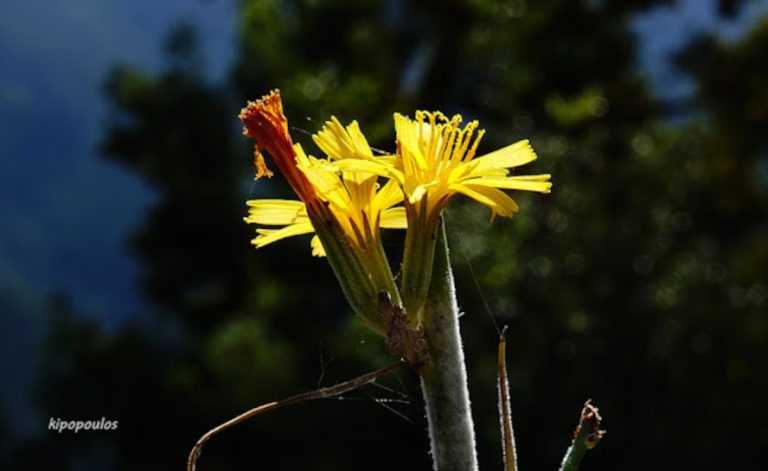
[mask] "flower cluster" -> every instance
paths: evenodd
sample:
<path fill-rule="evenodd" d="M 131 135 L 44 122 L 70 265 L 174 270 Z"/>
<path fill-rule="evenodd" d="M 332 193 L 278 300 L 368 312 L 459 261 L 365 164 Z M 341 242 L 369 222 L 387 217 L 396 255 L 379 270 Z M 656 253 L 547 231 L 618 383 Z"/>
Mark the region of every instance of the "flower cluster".
<path fill-rule="evenodd" d="M 240 113 L 245 135 L 256 140 L 255 161 L 257 177 L 272 176 L 261 153 L 265 150 L 299 197 L 299 201 L 270 199 L 248 201 L 249 214 L 244 221 L 261 226 L 252 242 L 257 248 L 296 235 L 315 233 L 311 243 L 313 255 L 327 257 L 348 299 L 360 317 L 379 333 L 386 329 L 378 315 L 382 292 L 395 305 L 404 307 L 410 324 L 418 324 L 431 275 L 437 230 L 440 226 L 442 211 L 455 194 L 465 195 L 490 208 L 493 216 L 511 217 L 520 208 L 503 190 L 521 190 L 549 193 L 551 186 L 549 174 L 526 176 L 510 175 L 510 169 L 532 162 L 537 156 L 527 141 L 521 141 L 481 156 L 475 156 L 485 130 L 478 130 L 478 121 L 472 121 L 462 127 L 462 116 L 448 118 L 440 112 L 417 111 L 414 119 L 395 113 L 396 151 L 394 155 L 375 156 L 357 122 L 344 126 L 333 116 L 312 139 L 327 157 L 317 158 L 306 154 L 301 146 L 292 143 L 278 90 L 249 104 Z M 380 228 L 407 229 L 401 283 L 396 284 L 381 243 Z"/>

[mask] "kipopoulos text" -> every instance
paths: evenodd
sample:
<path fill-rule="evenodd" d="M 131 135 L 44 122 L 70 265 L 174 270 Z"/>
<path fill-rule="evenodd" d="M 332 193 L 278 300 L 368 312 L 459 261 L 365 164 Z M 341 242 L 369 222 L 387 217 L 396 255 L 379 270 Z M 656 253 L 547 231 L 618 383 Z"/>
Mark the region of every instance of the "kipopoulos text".
<path fill-rule="evenodd" d="M 49 418 L 48 430 L 57 431 L 58 433 L 62 433 L 66 431 L 71 432 L 78 433 L 82 431 L 113 431 L 117 429 L 119 424 L 117 420 L 107 420 L 104 416 L 100 419 L 92 420 L 64 420 L 60 418 Z"/>

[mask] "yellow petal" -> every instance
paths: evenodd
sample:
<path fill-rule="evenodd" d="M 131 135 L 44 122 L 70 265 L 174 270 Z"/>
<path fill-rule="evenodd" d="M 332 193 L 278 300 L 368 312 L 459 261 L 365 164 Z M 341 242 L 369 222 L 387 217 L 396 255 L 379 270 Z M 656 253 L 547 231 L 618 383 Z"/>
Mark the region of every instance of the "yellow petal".
<path fill-rule="evenodd" d="M 403 200 L 403 194 L 401 189 L 395 180 L 388 180 L 386 184 L 376 193 L 372 207 L 374 211 L 380 211 L 385 210 L 399 203 Z"/>
<path fill-rule="evenodd" d="M 391 208 L 383 212 L 382 211 L 380 224 L 382 228 L 393 229 L 407 229 L 407 221 L 405 208 L 401 207 Z"/>
<path fill-rule="evenodd" d="M 306 234 L 314 232 L 313 226 L 309 222 L 305 223 L 293 224 L 280 229 L 257 229 L 258 236 L 250 242 L 258 248 L 260 248 L 282 239 L 298 235 Z"/>
<path fill-rule="evenodd" d="M 520 209 L 515 201 L 505 193 L 495 188 L 470 184 L 456 184 L 449 187 L 453 190 L 471 198 L 489 207 L 493 211 L 494 215 L 499 215 L 505 217 L 510 217 Z"/>
<path fill-rule="evenodd" d="M 318 257 L 325 257 L 326 253 L 324 248 L 318 236 L 316 234 L 311 240 L 312 255 Z"/>
<path fill-rule="evenodd" d="M 552 184 L 549 180 L 551 176 L 548 174 L 540 175 L 500 177 L 487 177 L 465 180 L 461 183 L 467 184 L 498 188 L 531 191 L 546 193 L 550 193 Z"/>
<path fill-rule="evenodd" d="M 349 159 L 338 160 L 329 164 L 329 168 L 334 168 L 339 171 L 348 172 L 362 172 L 366 174 L 372 174 L 388 178 L 393 178 L 402 184 L 404 180 L 403 172 L 396 167 L 390 160 L 383 158 L 377 158 L 373 160 Z"/>
<path fill-rule="evenodd" d="M 330 119 L 332 120 L 325 123 L 321 131 L 313 136 L 313 140 L 324 153 L 333 159 L 359 158 L 368 159 L 373 158 L 373 154 L 365 137 L 362 133 L 358 124 L 355 120 L 345 128 L 335 116 Z"/>
<path fill-rule="evenodd" d="M 349 195 L 341 180 L 340 176 L 328 168 L 328 163 L 311 158 L 303 162 L 299 167 L 300 169 L 312 185 L 314 189 L 323 199 L 344 208 L 349 205 Z"/>
<path fill-rule="evenodd" d="M 372 203 L 375 197 L 375 193 L 377 176 L 373 175 L 358 183 L 352 180 L 344 179 L 344 185 L 348 193 L 350 209 L 365 211 L 369 211 Z"/>
<path fill-rule="evenodd" d="M 390 166 L 398 170 L 402 171 L 402 160 L 399 156 L 395 155 L 380 155 L 374 159 L 379 162 Z"/>
<path fill-rule="evenodd" d="M 399 150 L 403 158 L 408 160 L 418 168 L 423 169 L 427 169 L 427 162 L 422 152 L 422 145 L 428 145 L 429 142 L 424 143 L 420 138 L 420 133 L 423 137 L 428 135 L 431 130 L 428 125 L 418 121 L 413 121 L 398 113 L 394 114 L 396 137 Z"/>
<path fill-rule="evenodd" d="M 296 164 L 298 167 L 305 166 L 309 164 L 309 159 L 307 155 L 303 150 L 302 146 L 298 143 L 294 145 L 294 149 L 296 157 L 295 158 Z"/>
<path fill-rule="evenodd" d="M 409 175 L 406 178 L 403 188 L 405 194 L 410 196 L 408 199 L 411 204 L 414 204 L 422 199 L 431 189 L 439 184 L 439 180 L 435 179 L 429 182 L 424 182 L 416 176 Z M 434 197 L 436 195 L 430 195 L 430 197 Z"/>
<path fill-rule="evenodd" d="M 502 175 L 506 174 L 505 169 L 522 166 L 533 161 L 537 158 L 535 153 L 530 145 L 528 140 L 523 140 L 472 160 L 459 166 L 452 172 L 451 179 L 455 181 L 461 178 L 469 178 L 477 176 L 492 175 Z"/>
<path fill-rule="evenodd" d="M 299 201 L 291 200 L 267 199 L 261 199 L 259 200 L 251 200 L 246 203 L 249 207 L 249 215 L 244 219 L 246 223 L 265 225 L 286 225 L 303 222 L 309 222 L 305 204 Z"/>

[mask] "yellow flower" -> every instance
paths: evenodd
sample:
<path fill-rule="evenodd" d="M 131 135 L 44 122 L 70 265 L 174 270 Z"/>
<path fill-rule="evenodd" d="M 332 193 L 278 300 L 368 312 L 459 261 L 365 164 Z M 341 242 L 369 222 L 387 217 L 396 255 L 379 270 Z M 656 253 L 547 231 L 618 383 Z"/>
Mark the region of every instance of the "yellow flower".
<path fill-rule="evenodd" d="M 519 210 L 518 204 L 501 189 L 522 190 L 549 193 L 551 186 L 549 174 L 525 176 L 509 175 L 509 169 L 530 163 L 536 159 L 536 155 L 526 139 L 479 157 L 475 156 L 478 145 L 485 131 L 480 129 L 475 136 L 478 125 L 478 121 L 472 121 L 461 128 L 462 116 L 456 115 L 449 120 L 440 112 L 417 111 L 415 121 L 398 113 L 394 115 L 398 159 L 393 160 L 342 162 L 336 164 L 340 169 L 349 170 L 355 169 L 387 176 L 399 182 L 407 198 L 407 206 L 413 206 L 415 212 L 426 212 L 423 218 L 430 219 L 439 214 L 454 194 L 463 194 L 489 207 L 492 211 L 492 217 L 497 215 L 509 217 Z"/>
<path fill-rule="evenodd" d="M 337 172 L 328 169 L 324 162 L 307 156 L 298 143 L 295 147 L 297 164 L 317 193 L 319 198 L 326 203 L 347 236 L 360 250 L 368 250 L 373 245 L 379 243 L 379 228 L 406 229 L 406 216 L 404 207 L 392 207 L 402 201 L 402 193 L 395 181 L 389 181 L 376 192 L 376 175 L 363 182 L 349 181 L 339 176 Z M 248 200 L 249 214 L 244 220 L 248 223 L 270 226 L 285 226 L 278 229 L 257 229 L 258 236 L 251 242 L 258 248 L 291 236 L 315 233 L 314 228 L 308 214 L 306 205 L 302 201 L 269 199 Z M 316 256 L 326 256 L 325 249 L 316 234 L 311 241 L 312 253 Z"/>
<path fill-rule="evenodd" d="M 478 125 L 477 121 L 470 122 L 461 130 L 460 125 L 462 119 L 459 114 L 448 120 L 442 113 L 418 111 L 415 121 L 395 113 L 395 125 L 399 153 L 402 158 L 402 175 L 400 179 L 411 204 L 415 205 L 422 199 L 427 198 L 426 208 L 428 212 L 440 211 L 455 193 L 463 194 L 489 207 L 494 215 L 509 217 L 519 210 L 518 206 L 509 196 L 498 189 L 514 189 L 550 193 L 550 174 L 528 176 L 509 176 L 509 169 L 526 164 L 536 159 L 536 155 L 526 139 L 475 159 L 476 148 L 485 132 L 481 129 L 472 142 L 473 135 Z"/>
<path fill-rule="evenodd" d="M 308 178 L 322 199 L 328 203 L 331 210 L 347 233 L 361 248 L 380 243 L 380 228 L 406 229 L 405 209 L 401 207 L 392 207 L 402 202 L 403 194 L 396 182 L 389 181 L 379 189 L 378 175 L 365 172 L 343 172 L 340 177 L 337 170 L 328 164 L 329 161 L 358 160 L 378 161 L 355 120 L 345 128 L 333 116 L 313 138 L 318 147 L 328 156 L 328 161 L 305 156 L 303 152 L 298 152 L 297 165 Z"/>
<path fill-rule="evenodd" d="M 359 249 L 366 250 L 378 243 L 380 228 L 405 229 L 406 225 L 405 209 L 401 207 L 392 207 L 403 201 L 402 192 L 396 182 L 390 180 L 377 191 L 377 175 L 363 172 L 344 172 L 342 176 L 334 169 L 328 166 L 326 161 L 307 156 L 300 145 L 294 145 L 295 165 L 306 179 L 306 186 L 310 187 L 314 195 L 325 203 L 348 237 Z M 283 227 L 279 229 L 257 229 L 258 236 L 251 242 L 258 248 L 288 237 L 315 232 L 307 212 L 306 204 L 299 201 L 267 199 L 247 201 L 250 215 L 244 219 L 248 223 Z M 313 138 L 319 147 L 333 160 L 358 158 L 375 160 L 366 139 L 354 121 L 345 129 L 334 116 Z M 313 256 L 326 256 L 320 239 L 316 235 L 311 242 Z"/>

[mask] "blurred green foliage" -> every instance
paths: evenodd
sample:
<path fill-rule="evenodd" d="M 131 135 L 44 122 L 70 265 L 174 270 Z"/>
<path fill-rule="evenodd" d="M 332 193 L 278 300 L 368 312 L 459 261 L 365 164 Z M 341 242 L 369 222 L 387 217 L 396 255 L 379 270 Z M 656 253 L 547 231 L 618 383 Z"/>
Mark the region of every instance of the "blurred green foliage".
<path fill-rule="evenodd" d="M 288 241 L 256 252 L 249 246 L 250 230 L 242 222 L 245 198 L 290 195 L 281 179 L 250 184 L 250 144 L 239 136 L 236 115 L 241 105 L 279 86 L 296 140 L 312 148 L 309 136 L 333 113 L 345 122 L 357 118 L 375 148 L 393 149 L 392 112 L 428 108 L 479 119 L 488 132 L 480 150 L 487 152 L 517 139 L 530 138 L 541 159 L 527 172 L 552 172 L 555 186 L 550 197 L 519 195 L 520 215 L 489 224 L 487 212 L 475 205 L 456 202 L 447 217 L 456 275 L 482 469 L 501 469 L 495 390 L 496 324 L 509 323 L 508 348 L 513 410 L 522 469 L 554 469 L 567 446 L 583 400 L 590 396 L 601 409 L 609 435 L 584 464 L 591 469 L 760 469 L 768 434 L 768 374 L 768 143 L 766 139 L 768 22 L 763 21 L 740 42 L 724 45 L 714 38 L 698 38 L 677 60 L 696 82 L 696 94 L 683 108 L 689 118 L 670 123 L 634 64 L 635 38 L 627 29 L 628 16 L 662 1 L 455 1 L 243 0 L 239 59 L 225 87 L 205 83 L 193 28 L 183 25 L 169 36 L 166 70 L 156 77 L 127 66 L 116 67 L 105 82 L 114 109 L 103 149 L 107 158 L 141 175 L 157 191 L 158 200 L 129 241 L 142 267 L 143 291 L 159 312 L 155 320 L 108 334 L 72 313 L 64 296 L 52 300 L 49 334 L 38 398 L 43 415 L 89 418 L 93 413 L 121 421 L 117 433 L 85 436 L 49 436 L 25 444 L 12 459 L 12 469 L 179 469 L 200 433 L 247 408 L 359 374 L 390 362 L 379 339 L 368 334 L 353 318 L 325 261 L 311 258 L 307 240 Z M 429 469 L 428 444 L 414 375 L 404 372 L 383 382 L 408 397 L 411 404 L 393 404 L 410 422 L 375 403 L 371 397 L 401 397 L 371 386 L 347 401 L 310 403 L 257 418 L 214 439 L 200 458 L 201 469 Z M 387 237 L 394 261 L 403 243 L 397 234 Z M 728 1 L 720 6 L 728 14 L 742 2 Z"/>

